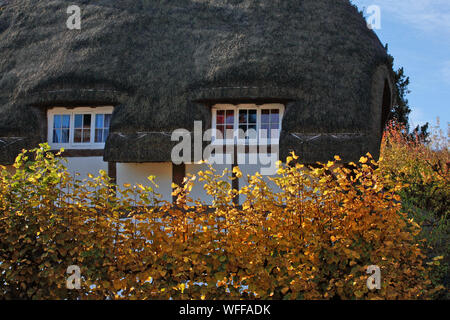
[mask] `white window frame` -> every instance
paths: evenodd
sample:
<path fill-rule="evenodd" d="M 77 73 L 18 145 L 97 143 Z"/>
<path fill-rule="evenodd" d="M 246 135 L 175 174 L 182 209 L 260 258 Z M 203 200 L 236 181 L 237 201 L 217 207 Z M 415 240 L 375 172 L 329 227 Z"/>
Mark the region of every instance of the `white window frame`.
<path fill-rule="evenodd" d="M 274 142 L 273 139 L 265 139 L 266 141 L 265 145 L 278 145 L 281 131 L 282 131 L 282 124 L 285 108 L 284 104 L 273 103 L 259 105 L 255 104 L 239 104 L 235 105 L 231 104 L 217 104 L 212 107 L 212 127 L 213 131 L 212 136 L 212 145 L 232 145 L 236 144 L 255 145 L 260 145 L 262 141 L 260 129 L 261 129 L 261 110 L 268 109 L 275 109 L 279 110 L 279 127 L 278 138 L 276 138 Z M 239 110 L 257 109 L 257 124 L 256 122 L 258 136 L 257 137 L 256 142 L 253 140 L 239 139 L 238 135 L 239 123 Z M 234 133 L 232 139 L 217 139 L 216 133 L 217 125 L 216 120 L 217 116 L 217 112 L 222 110 L 234 110 Z"/>
<path fill-rule="evenodd" d="M 48 128 L 47 140 L 52 149 L 58 149 L 62 148 L 69 149 L 103 149 L 106 143 L 95 143 L 95 116 L 98 114 L 112 114 L 114 107 L 110 106 L 103 106 L 101 107 L 77 107 L 72 109 L 64 107 L 54 107 L 47 110 Z M 90 143 L 74 143 L 75 117 L 76 114 L 91 114 Z M 53 136 L 54 116 L 57 115 L 70 115 L 69 142 L 67 143 L 53 143 Z"/>

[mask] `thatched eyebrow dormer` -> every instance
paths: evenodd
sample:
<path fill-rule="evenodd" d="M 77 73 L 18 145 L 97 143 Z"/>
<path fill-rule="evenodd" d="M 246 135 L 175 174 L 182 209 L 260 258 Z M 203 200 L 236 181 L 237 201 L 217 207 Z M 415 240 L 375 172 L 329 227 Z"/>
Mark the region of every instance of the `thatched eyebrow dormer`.
<path fill-rule="evenodd" d="M 195 120 L 202 120 L 205 128 L 211 125 L 211 106 L 216 103 L 257 102 L 283 103 L 285 107 L 280 143 L 281 158 L 294 149 L 306 162 L 325 161 L 337 154 L 347 161 L 353 161 L 368 152 L 378 157 L 384 106 L 392 102 L 385 90 L 391 91 L 392 84 L 386 51 L 356 8 L 346 0 L 184 0 L 150 1 L 131 0 L 65 1 L 61 0 L 47 1 L 17 0 L 8 2 L 0 14 L 0 163 L 10 163 L 21 149 L 46 141 L 43 108 L 64 103 L 75 105 L 115 105 L 110 134 L 104 152 L 104 160 L 116 162 L 153 162 L 170 161 L 171 148 L 175 143 L 170 141 L 171 131 L 180 128 L 192 130 Z M 66 29 L 67 7 L 77 3 L 82 9 L 82 30 Z"/>

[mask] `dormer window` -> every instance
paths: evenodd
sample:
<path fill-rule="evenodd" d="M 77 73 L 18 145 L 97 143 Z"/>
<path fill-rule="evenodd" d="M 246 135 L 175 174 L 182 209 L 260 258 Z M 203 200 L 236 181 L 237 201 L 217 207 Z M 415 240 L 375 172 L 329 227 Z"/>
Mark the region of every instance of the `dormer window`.
<path fill-rule="evenodd" d="M 48 141 L 52 148 L 85 149 L 103 149 L 109 133 L 109 129 L 113 110 L 113 107 L 82 107 L 70 109 L 60 107 L 56 107 L 48 110 Z"/>
<path fill-rule="evenodd" d="M 284 111 L 284 105 L 280 104 L 265 104 L 261 105 L 251 104 L 241 104 L 237 105 L 227 104 L 215 104 L 212 109 L 212 116 L 213 142 L 221 144 L 265 144 L 269 145 L 274 144 L 279 144 L 279 140 L 282 122 L 282 118 Z"/>

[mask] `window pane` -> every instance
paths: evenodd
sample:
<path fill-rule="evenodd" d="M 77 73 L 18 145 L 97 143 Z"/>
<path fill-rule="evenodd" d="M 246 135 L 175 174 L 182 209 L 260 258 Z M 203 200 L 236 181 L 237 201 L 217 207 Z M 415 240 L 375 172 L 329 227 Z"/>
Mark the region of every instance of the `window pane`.
<path fill-rule="evenodd" d="M 270 135 L 270 125 L 268 124 L 262 124 L 261 127 L 261 137 L 264 138 L 268 138 Z"/>
<path fill-rule="evenodd" d="M 55 115 L 54 118 L 54 126 L 52 127 L 57 128 L 61 128 L 61 115 Z"/>
<path fill-rule="evenodd" d="M 82 130 L 80 129 L 75 129 L 74 132 L 74 141 L 75 143 L 79 143 L 83 142 L 81 140 Z"/>
<path fill-rule="evenodd" d="M 257 120 L 257 110 L 249 110 L 249 114 L 248 121 L 249 123 L 256 124 Z"/>
<path fill-rule="evenodd" d="M 75 128 L 82 128 L 83 123 L 83 119 L 82 115 L 78 114 L 76 115 L 75 116 Z"/>
<path fill-rule="evenodd" d="M 234 111 L 232 110 L 227 110 L 226 113 L 226 123 L 229 124 L 234 124 Z"/>
<path fill-rule="evenodd" d="M 89 114 L 85 114 L 83 117 L 83 127 L 86 129 L 90 129 L 91 125 L 91 115 Z"/>
<path fill-rule="evenodd" d="M 225 111 L 223 110 L 218 110 L 217 113 L 216 120 L 216 124 L 224 124 L 225 118 Z"/>
<path fill-rule="evenodd" d="M 226 128 L 225 136 L 223 136 L 227 139 L 233 139 L 234 133 L 234 127 L 229 125 L 227 125 Z"/>
<path fill-rule="evenodd" d="M 265 110 L 263 109 L 261 113 L 261 122 L 264 123 L 269 123 L 270 119 L 270 110 L 265 109 Z"/>
<path fill-rule="evenodd" d="M 275 110 L 271 110 L 271 123 L 279 123 L 279 110 L 273 109 Z"/>
<path fill-rule="evenodd" d="M 96 117 L 96 125 L 95 123 L 96 128 L 103 128 L 104 116 L 103 114 L 97 114 Z"/>
<path fill-rule="evenodd" d="M 65 143 L 69 143 L 69 129 L 62 129 L 62 141 L 60 142 Z"/>
<path fill-rule="evenodd" d="M 66 129 L 70 128 L 70 115 L 63 115 L 62 118 L 62 128 Z"/>
<path fill-rule="evenodd" d="M 96 129 L 95 132 L 95 141 L 96 143 L 100 143 L 103 142 L 103 129 Z"/>
<path fill-rule="evenodd" d="M 105 128 L 109 129 L 112 116 L 112 114 L 105 114 L 104 123 L 104 128 Z"/>
<path fill-rule="evenodd" d="M 90 141 L 90 130 L 83 130 L 83 143 L 89 143 Z"/>
<path fill-rule="evenodd" d="M 278 139 L 279 137 L 279 129 L 272 129 L 270 135 L 271 133 L 270 137 L 273 139 Z"/>
<path fill-rule="evenodd" d="M 223 139 L 225 131 L 225 127 L 222 125 L 217 125 L 217 130 L 216 134 L 218 139 Z M 220 133 L 220 137 L 219 135 Z"/>
<path fill-rule="evenodd" d="M 106 142 L 107 138 L 109 135 L 109 129 L 104 129 L 103 134 L 103 142 Z"/>
<path fill-rule="evenodd" d="M 248 120 L 247 114 L 247 110 L 239 110 L 239 123 L 247 123 L 247 118 Z"/>
<path fill-rule="evenodd" d="M 53 143 L 60 143 L 61 139 L 61 130 L 54 129 L 53 132 Z"/>
<path fill-rule="evenodd" d="M 239 130 L 239 139 L 244 139 L 246 134 L 247 129 L 247 125 L 240 125 L 239 128 L 240 132 Z"/>

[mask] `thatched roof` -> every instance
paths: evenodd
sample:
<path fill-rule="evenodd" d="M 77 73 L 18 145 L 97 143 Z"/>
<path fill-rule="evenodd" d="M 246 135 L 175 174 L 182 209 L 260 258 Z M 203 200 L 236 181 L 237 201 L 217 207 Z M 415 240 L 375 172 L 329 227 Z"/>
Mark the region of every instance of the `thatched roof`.
<path fill-rule="evenodd" d="M 111 134 L 106 144 L 104 160 L 125 162 L 170 161 L 170 133 L 177 128 L 192 129 L 195 120 L 202 120 L 207 127 L 211 123 L 210 104 L 221 101 L 284 101 L 287 105 L 281 141 L 282 156 L 295 149 L 306 161 L 324 161 L 337 153 L 347 160 L 354 160 L 367 152 L 378 155 L 380 141 L 381 99 L 385 79 L 390 77 L 385 50 L 374 33 L 368 29 L 362 15 L 346 0 L 83 0 L 44 0 L 3 0 L 4 7 L 0 14 L 0 163 L 10 162 L 20 149 L 46 140 L 45 107 L 56 105 L 112 104 L 116 106 L 112 122 Z M 82 9 L 82 27 L 80 31 L 66 29 L 67 6 L 78 3 Z"/>

